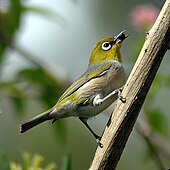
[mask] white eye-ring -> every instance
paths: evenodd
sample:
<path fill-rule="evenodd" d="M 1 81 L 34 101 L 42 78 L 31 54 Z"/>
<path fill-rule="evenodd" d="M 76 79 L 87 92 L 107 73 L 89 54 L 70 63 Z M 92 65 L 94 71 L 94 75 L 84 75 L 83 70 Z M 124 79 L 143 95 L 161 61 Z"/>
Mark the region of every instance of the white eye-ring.
<path fill-rule="evenodd" d="M 102 44 L 101 48 L 105 51 L 109 50 L 110 48 L 111 50 L 112 44 L 111 46 L 110 42 L 106 42 L 102 43 Z"/>

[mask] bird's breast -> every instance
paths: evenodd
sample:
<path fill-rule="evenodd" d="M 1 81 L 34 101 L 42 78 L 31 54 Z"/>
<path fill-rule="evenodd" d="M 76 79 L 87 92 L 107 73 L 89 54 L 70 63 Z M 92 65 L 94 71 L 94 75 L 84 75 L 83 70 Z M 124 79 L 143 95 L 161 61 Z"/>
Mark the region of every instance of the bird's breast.
<path fill-rule="evenodd" d="M 83 114 L 80 116 L 84 116 L 89 117 L 94 116 L 99 113 L 106 109 L 108 107 L 117 99 L 117 95 L 114 96 L 108 99 L 100 105 L 98 106 L 93 106 L 93 100 L 96 95 L 100 94 L 102 98 L 103 98 L 116 89 L 117 89 L 123 86 L 125 82 L 124 70 L 123 67 L 119 67 L 117 68 L 113 67 L 104 75 L 100 77 L 95 77 L 97 78 L 92 79 L 79 88 L 76 93 L 76 99 L 80 105 L 80 106 L 78 109 L 78 114 Z"/>

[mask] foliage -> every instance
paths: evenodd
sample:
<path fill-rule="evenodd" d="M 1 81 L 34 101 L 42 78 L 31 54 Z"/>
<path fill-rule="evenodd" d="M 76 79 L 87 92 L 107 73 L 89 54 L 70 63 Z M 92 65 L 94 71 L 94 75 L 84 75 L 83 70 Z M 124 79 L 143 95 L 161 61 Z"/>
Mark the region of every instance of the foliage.
<path fill-rule="evenodd" d="M 43 157 L 37 154 L 36 154 L 32 156 L 30 156 L 32 155 L 28 153 L 24 153 L 23 156 L 23 165 L 15 163 L 16 162 L 11 162 L 10 165 L 11 170 L 56 170 L 57 167 L 55 163 L 51 163 L 49 164 L 44 168 L 42 167 L 42 163 L 44 159 Z"/>
<path fill-rule="evenodd" d="M 36 61 L 36 57 L 26 53 L 21 52 L 15 45 L 15 41 L 17 37 L 17 33 L 22 27 L 22 19 L 28 12 L 35 13 L 48 18 L 57 19 L 59 23 L 60 21 L 64 21 L 62 17 L 58 14 L 51 12 L 51 10 L 43 9 L 38 7 L 26 6 L 22 0 L 9 0 L 7 6 L 4 5 L 3 11 L 0 7 L 0 96 L 8 98 L 15 108 L 15 112 L 19 115 L 25 112 L 26 108 L 25 102 L 30 99 L 36 99 L 46 105 L 48 108 L 52 106 L 65 90 L 65 88 L 71 83 L 66 80 L 62 82 L 59 75 L 54 75 L 54 71 L 50 72 L 50 68 L 45 62 L 45 65 L 41 63 Z M 161 103 L 155 107 L 154 103 L 157 97 L 161 93 L 161 89 L 168 87 L 170 87 L 170 79 L 169 75 L 159 73 L 156 77 L 145 102 L 143 112 L 144 110 L 145 120 L 150 128 L 152 133 L 166 137 L 167 137 L 168 122 L 166 116 L 164 112 L 161 108 Z M 136 57 L 140 50 L 144 40 L 144 32 L 149 30 L 149 29 L 155 20 L 158 14 L 158 10 L 154 7 L 150 5 L 142 5 L 133 10 L 130 15 L 131 17 L 130 21 L 133 30 L 138 32 L 136 33 L 141 36 L 135 40 L 130 55 Z M 13 170 L 30 170 L 43 169 L 42 166 L 43 158 L 39 155 L 31 155 L 27 153 L 23 153 L 23 165 L 13 162 L 10 163 L 4 154 L 0 153 L 0 169 L 5 170 L 9 170 L 10 168 Z M 25 59 L 26 59 L 30 62 L 30 66 L 26 68 L 23 68 L 15 72 L 13 77 L 9 80 L 5 79 L 2 79 L 4 64 L 6 60 L 6 54 L 9 49 L 16 51 Z M 64 141 L 66 132 L 66 127 L 63 121 L 59 121 L 54 128 Z M 71 157 L 69 154 L 63 161 L 61 169 L 64 170 L 71 170 L 72 165 L 71 161 Z M 45 167 L 44 170 L 49 170 L 56 169 L 56 164 L 51 163 Z M 152 17 L 148 17 L 145 12 L 141 12 L 140 17 L 139 16 L 139 11 L 145 11 L 147 7 L 147 10 Z M 157 146 L 151 146 L 156 148 L 154 152 L 150 154 L 150 158 L 154 157 L 155 152 L 158 151 Z M 0 1 L 0 6 L 5 3 Z M 150 147 L 152 143 L 148 143 L 148 147 Z M 140 18 L 140 21 L 136 20 Z M 150 19 L 147 21 L 145 20 Z"/>
<path fill-rule="evenodd" d="M 1 170 L 10 170 L 10 162 L 9 162 L 4 154 L 5 153 L 0 152 L 0 166 Z"/>
<path fill-rule="evenodd" d="M 163 160 L 163 156 L 161 154 L 162 152 L 167 154 L 166 156 L 170 154 L 169 152 L 166 152 L 166 148 L 168 151 L 170 147 L 170 145 L 162 146 L 158 146 L 166 143 L 165 139 L 160 136 L 162 136 L 166 137 L 167 136 L 168 128 L 168 122 L 166 116 L 166 115 L 161 107 L 161 103 L 155 107 L 156 100 L 158 95 L 160 95 L 162 91 L 160 90 L 165 89 L 170 87 L 170 79 L 169 75 L 166 75 L 158 72 L 158 74 L 155 79 L 148 94 L 145 102 L 143 106 L 144 118 L 144 119 L 146 123 L 144 123 L 147 128 L 145 130 L 146 132 L 142 134 L 140 131 L 140 134 L 144 139 L 147 145 L 146 147 L 147 149 L 147 158 L 151 158 L 155 161 L 155 165 L 156 165 L 161 169 L 165 167 Z M 144 31 L 147 32 L 155 21 L 157 17 L 159 12 L 157 8 L 150 4 L 144 4 L 146 5 L 141 5 L 137 6 L 134 10 L 133 9 L 130 15 L 132 28 L 137 31 L 141 35 Z M 133 45 L 134 47 L 134 56 L 137 56 L 142 46 L 141 36 L 139 39 L 137 39 Z M 157 141 L 159 138 L 159 141 L 155 142 L 154 141 L 154 136 L 156 136 Z M 139 120 L 139 125 L 142 121 Z M 138 125 L 137 129 L 140 128 Z"/>
<path fill-rule="evenodd" d="M 1 27 L 0 28 L 0 70 L 3 75 L 3 66 L 6 59 L 6 55 L 5 55 L 9 48 L 14 50 L 20 53 L 21 57 L 28 59 L 29 62 L 31 62 L 31 66 L 27 68 L 24 68 L 16 72 L 12 79 L 13 80 L 2 80 L 0 76 L 0 95 L 8 97 L 15 107 L 15 110 L 18 116 L 25 111 L 26 107 L 25 102 L 29 99 L 35 98 L 36 99 L 43 102 L 46 106 L 48 108 L 54 105 L 57 100 L 65 90 L 69 83 L 67 80 L 65 82 L 61 82 L 59 75 L 54 75 L 54 73 L 50 72 L 50 68 L 46 68 L 48 66 L 36 61 L 35 57 L 30 55 L 30 54 L 25 52 L 24 49 L 18 49 L 15 45 L 15 40 L 16 34 L 20 29 L 22 25 L 22 19 L 25 14 L 29 12 L 33 12 L 44 16 L 52 18 L 56 18 L 59 20 L 64 20 L 60 15 L 48 10 L 36 7 L 28 6 L 24 5 L 24 3 L 20 0 L 13 0 L 15 1 L 10 1 L 4 11 L 0 10 L 0 23 Z M 62 121 L 59 125 L 55 124 L 56 131 L 60 134 L 66 130 L 61 131 L 61 127 L 65 129 Z M 3 6 L 5 2 L 2 1 L 0 5 Z M 61 138 L 64 138 L 64 133 L 61 136 Z"/>
<path fill-rule="evenodd" d="M 9 162 L 3 153 L 1 151 L 0 156 L 0 166 L 1 170 L 56 170 L 58 169 L 56 163 L 52 162 L 45 166 L 42 165 L 44 165 L 43 163 L 44 159 L 41 155 L 37 154 L 32 155 L 29 153 L 25 152 L 22 154 L 22 158 L 23 160 L 22 164 L 14 162 L 15 161 Z M 71 155 L 69 154 L 65 156 L 62 162 L 62 164 L 60 170 L 72 170 L 72 166 Z"/>
<path fill-rule="evenodd" d="M 60 15 L 55 13 L 50 10 L 45 9 L 37 7 L 28 6 L 21 0 L 0 1 L 0 96 L 8 98 L 11 103 L 15 106 L 15 111 L 19 116 L 25 112 L 26 108 L 25 102 L 28 100 L 33 98 L 43 102 L 48 108 L 55 104 L 57 100 L 61 95 L 70 82 L 66 81 L 61 81 L 60 75 L 55 74 L 50 71 L 50 67 L 48 68 L 47 64 L 43 64 L 37 61 L 35 57 L 24 51 L 25 49 L 19 50 L 15 43 L 17 32 L 21 29 L 22 25 L 22 20 L 25 15 L 30 12 L 32 13 L 36 13 L 47 18 L 54 19 L 61 23 L 61 21 L 64 22 L 64 20 Z M 23 165 L 18 164 L 14 162 L 10 163 L 7 160 L 4 155 L 0 155 L 0 169 L 5 170 L 11 169 L 14 170 L 35 170 L 42 169 L 41 166 L 43 159 L 40 155 L 36 155 L 32 156 L 28 153 L 24 153 L 23 158 Z M 30 62 L 30 66 L 26 68 L 23 68 L 15 72 L 13 77 L 9 80 L 5 77 L 6 79 L 2 78 L 4 68 L 7 55 L 6 54 L 9 49 L 20 53 L 21 57 L 26 58 Z M 62 138 L 64 138 L 65 132 L 65 125 L 62 121 L 58 124 L 55 124 L 54 128 Z M 50 163 L 44 170 L 51 170 L 56 169 L 56 165 L 54 163 Z M 65 163 L 65 170 L 71 170 L 70 158 Z"/>
<path fill-rule="evenodd" d="M 0 93 L 9 97 L 14 104 L 17 113 L 23 112 L 24 106 L 24 99 L 30 96 L 25 93 L 26 87 L 32 86 L 32 88 L 37 88 L 43 91 L 39 97 L 48 107 L 53 105 L 56 101 L 57 98 L 61 95 L 65 88 L 61 82 L 53 75 L 48 73 L 46 69 L 40 64 L 36 64 L 33 57 L 31 60 L 34 67 L 25 68 L 16 72 L 16 76 L 12 80 L 8 81 L 7 80 L 3 81 L 1 79 L 0 88 Z M 36 7 L 30 7 L 23 4 L 21 0 L 13 0 L 15 1 L 10 1 L 10 3 L 5 11 L 0 11 L 0 26 L 1 24 L 0 31 L 0 64 L 1 66 L 5 62 L 6 58 L 5 52 L 10 48 L 17 50 L 13 42 L 14 42 L 17 31 L 21 28 L 22 18 L 27 12 L 35 12 L 41 15 L 48 16 L 53 16 L 54 14 L 50 11 Z M 28 82 L 23 86 L 19 86 L 24 82 Z M 62 18 L 58 15 L 54 15 L 60 18 Z M 3 73 L 2 67 L 1 67 L 1 72 Z"/>
<path fill-rule="evenodd" d="M 72 165 L 71 154 L 68 154 L 63 160 L 61 170 L 72 170 Z"/>

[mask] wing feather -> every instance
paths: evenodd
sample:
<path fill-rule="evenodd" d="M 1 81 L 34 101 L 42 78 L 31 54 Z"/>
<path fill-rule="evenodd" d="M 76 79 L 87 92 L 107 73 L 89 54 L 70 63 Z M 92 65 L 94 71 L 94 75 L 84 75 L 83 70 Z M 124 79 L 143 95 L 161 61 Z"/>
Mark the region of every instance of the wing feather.
<path fill-rule="evenodd" d="M 67 97 L 73 93 L 86 83 L 92 79 L 102 76 L 107 73 L 111 66 L 112 66 L 113 62 L 107 62 L 103 63 L 99 65 L 95 65 L 88 67 L 87 71 L 76 81 L 69 87 L 59 99 L 58 102 L 59 102 Z"/>

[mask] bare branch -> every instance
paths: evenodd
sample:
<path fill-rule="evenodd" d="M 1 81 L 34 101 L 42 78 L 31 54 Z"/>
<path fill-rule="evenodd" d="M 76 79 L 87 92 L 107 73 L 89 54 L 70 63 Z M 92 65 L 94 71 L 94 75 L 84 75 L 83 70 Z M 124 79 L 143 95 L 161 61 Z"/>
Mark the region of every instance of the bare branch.
<path fill-rule="evenodd" d="M 38 57 L 32 54 L 25 49 L 15 45 L 11 44 L 10 43 L 9 47 L 24 58 L 25 59 L 36 66 L 44 72 L 50 77 L 55 80 L 58 84 L 60 84 L 64 86 L 66 86 L 70 85 L 70 81 L 69 83 L 68 78 L 62 69 L 58 66 L 57 67 L 52 64 L 54 63 L 46 62 L 48 61 L 44 62 L 43 61 L 43 60 L 38 59 Z"/>
<path fill-rule="evenodd" d="M 152 157 L 155 162 L 155 163 L 159 168 L 160 170 L 164 170 L 167 168 L 165 168 L 160 156 L 160 154 L 161 152 L 166 155 L 169 160 L 170 154 L 170 147 L 159 135 L 154 132 L 149 128 L 148 124 L 143 121 L 140 120 L 139 122 L 138 120 L 135 127 L 137 131 L 143 138 L 146 142 L 149 150 L 150 150 L 151 154 Z"/>
<path fill-rule="evenodd" d="M 140 135 L 141 135 L 145 138 L 146 138 L 151 141 L 154 146 L 156 146 L 160 153 L 163 155 L 169 160 L 170 156 L 170 145 L 167 141 L 157 134 L 152 131 L 146 123 L 142 121 L 138 121 L 136 125 L 136 129 Z"/>
<path fill-rule="evenodd" d="M 121 101 L 118 101 L 111 118 L 105 129 L 101 142 L 105 146 L 102 148 L 98 147 L 95 154 L 90 170 L 98 170 L 98 169 L 102 170 L 115 169 L 122 153 L 129 136 L 133 128 L 135 122 L 140 111 L 146 96 L 152 83 L 158 69 L 165 53 L 169 49 L 170 35 L 170 0 L 166 0 L 166 1 L 154 25 L 148 34 L 147 40 L 145 42 L 141 51 L 134 67 L 128 79 L 122 94 L 126 99 L 126 103 L 122 103 Z"/>

